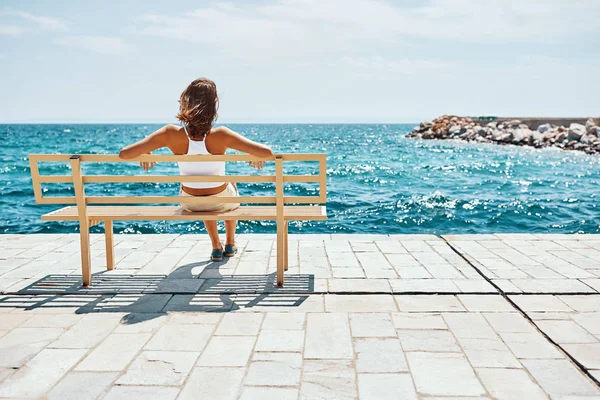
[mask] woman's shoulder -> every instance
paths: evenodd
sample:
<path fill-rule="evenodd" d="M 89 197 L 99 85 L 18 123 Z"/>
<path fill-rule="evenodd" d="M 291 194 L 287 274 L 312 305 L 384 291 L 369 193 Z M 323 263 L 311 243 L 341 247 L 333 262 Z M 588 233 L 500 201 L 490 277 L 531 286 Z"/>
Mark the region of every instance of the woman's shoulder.
<path fill-rule="evenodd" d="M 235 133 L 234 131 L 229 128 L 225 126 L 218 126 L 212 128 L 210 133 L 211 135 L 220 136 L 230 136 Z"/>

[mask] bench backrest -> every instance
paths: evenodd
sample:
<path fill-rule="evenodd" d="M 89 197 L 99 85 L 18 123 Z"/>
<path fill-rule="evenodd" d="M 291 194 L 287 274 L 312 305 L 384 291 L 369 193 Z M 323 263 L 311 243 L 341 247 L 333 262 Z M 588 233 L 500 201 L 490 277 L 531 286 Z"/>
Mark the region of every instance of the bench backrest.
<path fill-rule="evenodd" d="M 302 204 L 326 204 L 326 154 L 278 154 L 268 160 L 275 162 L 275 175 L 269 175 L 186 176 L 176 175 L 83 175 L 81 163 L 164 162 L 212 162 L 216 161 L 243 162 L 266 160 L 248 155 L 147 155 L 125 160 L 116 155 L 104 155 L 84 154 L 80 155 L 58 154 L 29 154 L 35 201 L 41 204 L 77 204 L 79 208 L 91 204 L 136 204 L 223 203 L 275 204 L 280 207 L 287 203 Z M 118 182 L 126 183 L 137 182 L 275 182 L 275 196 L 249 196 L 229 197 L 159 196 L 86 196 L 84 187 L 86 183 L 115 183 Z M 319 169 L 317 175 L 285 175 L 283 171 L 283 163 L 289 161 L 318 161 Z M 312 182 L 319 184 L 319 196 L 284 196 L 284 182 Z M 50 197 L 43 196 L 41 183 L 70 183 L 74 185 L 75 196 Z M 72 175 L 40 175 L 38 162 L 55 162 L 70 163 Z"/>

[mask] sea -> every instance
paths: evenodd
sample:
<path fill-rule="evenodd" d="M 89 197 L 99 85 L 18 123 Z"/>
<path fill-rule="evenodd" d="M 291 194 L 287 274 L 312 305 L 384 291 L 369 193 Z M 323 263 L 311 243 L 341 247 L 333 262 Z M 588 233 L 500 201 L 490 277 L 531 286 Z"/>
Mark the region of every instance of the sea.
<path fill-rule="evenodd" d="M 417 124 L 237 124 L 228 126 L 251 139 L 267 144 L 277 153 L 327 153 L 327 221 L 295 221 L 290 224 L 290 233 L 409 234 L 556 233 L 600 233 L 600 157 L 572 151 L 446 141 L 409 139 L 404 136 Z M 0 233 L 14 234 L 78 232 L 77 222 L 42 222 L 39 217 L 62 206 L 36 204 L 33 196 L 28 153 L 115 154 L 123 147 L 141 139 L 162 126 L 154 124 L 60 124 L 21 125 L 0 125 L 0 216 Z M 86 184 L 86 195 L 178 195 L 178 184 L 134 183 Z M 114 224 L 118 233 L 205 233 L 202 221 L 185 222 L 169 221 L 125 221 Z M 109 164 L 85 164 L 84 174 L 145 174 L 135 162 Z M 239 233 L 275 233 L 275 223 L 267 221 L 239 221 Z M 270 183 L 239 183 L 241 195 L 274 195 L 274 185 Z M 272 163 L 260 172 L 243 163 L 227 163 L 227 174 L 274 174 Z M 315 195 L 319 191 L 316 183 L 294 183 L 286 186 L 286 195 Z M 43 185 L 44 196 L 64 196 L 73 194 L 73 185 L 53 183 Z M 285 172 L 289 174 L 317 174 L 316 163 L 286 163 Z M 70 174 L 69 165 L 60 163 L 40 164 L 42 174 Z M 151 174 L 178 174 L 175 163 L 158 163 Z M 92 232 L 102 232 L 102 227 L 95 226 Z"/>

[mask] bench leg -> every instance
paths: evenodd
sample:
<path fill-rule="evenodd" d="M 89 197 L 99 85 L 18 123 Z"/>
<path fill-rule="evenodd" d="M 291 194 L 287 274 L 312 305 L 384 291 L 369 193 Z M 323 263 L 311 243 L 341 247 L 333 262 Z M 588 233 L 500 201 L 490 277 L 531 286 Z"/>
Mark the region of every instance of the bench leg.
<path fill-rule="evenodd" d="M 284 244 L 285 240 L 285 223 L 278 221 L 277 226 L 277 287 L 283 287 L 284 283 L 284 258 L 285 248 Z"/>
<path fill-rule="evenodd" d="M 105 234 L 106 259 L 107 270 L 114 270 L 114 245 L 113 224 L 113 220 L 104 220 Z"/>
<path fill-rule="evenodd" d="M 288 258 L 289 260 L 288 253 L 288 221 L 285 221 L 284 226 L 285 224 L 284 233 L 284 271 L 288 271 Z"/>
<path fill-rule="evenodd" d="M 91 285 L 92 278 L 91 271 L 91 265 L 90 242 L 89 227 L 89 223 L 80 224 L 80 242 L 81 254 L 82 276 L 83 286 L 86 287 Z"/>

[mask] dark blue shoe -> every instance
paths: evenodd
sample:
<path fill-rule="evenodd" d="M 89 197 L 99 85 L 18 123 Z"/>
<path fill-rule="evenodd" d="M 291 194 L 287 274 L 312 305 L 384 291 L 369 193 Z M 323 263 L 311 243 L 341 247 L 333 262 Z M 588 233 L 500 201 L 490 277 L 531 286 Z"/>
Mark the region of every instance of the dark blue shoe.
<path fill-rule="evenodd" d="M 224 256 L 229 257 L 230 257 L 234 256 L 237 252 L 238 251 L 236 246 L 235 245 L 227 244 L 225 245 Z"/>
<path fill-rule="evenodd" d="M 224 250 L 216 248 L 218 249 L 213 249 L 212 253 L 211 254 L 211 260 L 214 261 L 222 261 L 223 257 L 223 251 Z"/>

